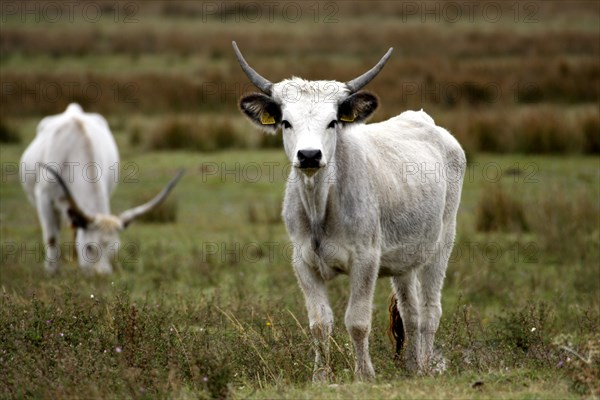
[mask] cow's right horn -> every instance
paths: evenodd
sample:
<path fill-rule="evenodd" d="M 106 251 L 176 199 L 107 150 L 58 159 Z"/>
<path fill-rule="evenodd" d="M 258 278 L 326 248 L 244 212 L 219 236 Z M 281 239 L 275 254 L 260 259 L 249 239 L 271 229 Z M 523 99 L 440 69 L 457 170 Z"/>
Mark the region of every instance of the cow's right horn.
<path fill-rule="evenodd" d="M 134 219 L 150 211 L 164 201 L 175 186 L 185 171 L 184 169 L 180 169 L 175 176 L 160 193 L 151 200 L 141 205 L 125 211 L 121 213 L 119 217 L 123 225 L 123 227 L 127 227 Z"/>
<path fill-rule="evenodd" d="M 273 83 L 263 77 L 254 70 L 246 61 L 242 55 L 235 41 L 232 41 L 232 45 L 237 58 L 240 65 L 244 72 L 252 83 L 263 92 L 268 95 L 272 95 L 271 94 Z"/>

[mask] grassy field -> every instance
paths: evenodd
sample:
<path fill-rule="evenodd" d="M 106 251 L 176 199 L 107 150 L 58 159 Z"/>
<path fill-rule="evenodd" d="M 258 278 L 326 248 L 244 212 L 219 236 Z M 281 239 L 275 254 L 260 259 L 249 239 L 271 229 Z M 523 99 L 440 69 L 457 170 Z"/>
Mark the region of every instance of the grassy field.
<path fill-rule="evenodd" d="M 249 22 L 239 7 L 218 5 L 209 15 L 199 2 L 133 3 L 135 13 L 111 2 L 96 3 L 106 16 L 93 24 L 81 17 L 52 23 L 42 17 L 3 8 L 1 33 L 0 184 L 0 398 L 415 398 L 563 399 L 600 397 L 600 76 L 598 36 L 600 9 L 599 2 L 531 2 L 529 7 L 493 2 L 478 3 L 478 10 L 501 4 L 504 17 L 495 22 L 477 12 L 472 22 L 464 14 L 453 23 L 440 7 L 438 20 L 423 20 L 422 8 L 406 8 L 409 2 L 377 2 L 369 7 L 357 2 L 319 3 L 317 23 L 313 9 L 303 5 L 304 17 L 292 24 L 277 11 L 275 21 Z M 328 286 L 337 323 L 331 343 L 335 380 L 329 385 L 310 385 L 313 356 L 303 299 L 290 265 L 290 244 L 279 215 L 288 165 L 278 137 L 266 138 L 243 120 L 236 108 L 236 98 L 248 89 L 229 48 L 234 38 L 257 70 L 275 80 L 295 74 L 303 77 L 349 79 L 374 63 L 390 45 L 397 53 L 369 88 L 380 96 L 382 106 L 373 119 L 378 121 L 409 108 L 425 108 L 439 124 L 448 126 L 467 150 L 469 163 L 458 220 L 458 235 L 442 295 L 444 314 L 436 343 L 448 361 L 447 373 L 434 377 L 409 377 L 394 364 L 393 347 L 386 336 L 390 282 L 378 281 L 370 348 L 378 378 L 373 383 L 353 383 L 353 349 L 342 322 L 348 295 L 348 278 L 340 277 Z M 83 276 L 68 250 L 72 232 L 62 229 L 63 263 L 59 276 L 47 277 L 43 269 L 43 241 L 34 208 L 28 202 L 14 171 L 42 116 L 61 111 L 72 100 L 107 117 L 121 152 L 121 181 L 112 200 L 113 213 L 122 211 L 153 195 L 182 166 L 188 170 L 160 215 L 134 223 L 123 234 L 117 269 L 111 277 Z M 101 96 L 93 96 L 81 88 L 99 88 Z M 324 23 L 332 9 L 337 23 Z M 124 25 L 126 15 L 138 22 Z"/>

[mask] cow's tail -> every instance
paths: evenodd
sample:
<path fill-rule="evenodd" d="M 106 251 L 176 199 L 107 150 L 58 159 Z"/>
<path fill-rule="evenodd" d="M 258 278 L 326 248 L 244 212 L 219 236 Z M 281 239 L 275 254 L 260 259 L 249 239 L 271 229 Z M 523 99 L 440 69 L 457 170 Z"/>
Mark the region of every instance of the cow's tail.
<path fill-rule="evenodd" d="M 395 357 L 398 358 L 401 353 L 405 339 L 405 335 L 402 318 L 398 308 L 397 302 L 397 298 L 394 292 L 391 297 L 389 308 L 390 317 L 389 318 L 389 325 L 387 333 L 389 338 L 392 343 L 395 343 Z"/>

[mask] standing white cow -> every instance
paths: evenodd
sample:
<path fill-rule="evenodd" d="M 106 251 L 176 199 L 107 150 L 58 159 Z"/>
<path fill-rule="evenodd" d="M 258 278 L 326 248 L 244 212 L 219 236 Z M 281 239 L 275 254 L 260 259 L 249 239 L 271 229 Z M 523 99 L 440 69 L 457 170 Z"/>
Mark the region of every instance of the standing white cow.
<path fill-rule="evenodd" d="M 368 348 L 375 283 L 378 276 L 390 276 L 397 300 L 391 308 L 403 316 L 395 330 L 401 341 L 406 333 L 407 347 L 404 352 L 405 366 L 411 372 L 428 372 L 432 366 L 434 337 L 441 317 L 441 291 L 449 257 L 454 242 L 456 218 L 466 164 L 465 154 L 456 139 L 424 112 L 407 112 L 383 122 L 366 125 L 362 123 L 376 110 L 378 102 L 374 95 L 360 90 L 379 73 L 391 54 L 391 48 L 375 67 L 359 77 L 346 83 L 334 81 L 310 81 L 294 78 L 273 84 L 249 66 L 233 41 L 238 61 L 251 82 L 263 92 L 242 97 L 239 104 L 242 111 L 254 124 L 274 134 L 281 126 L 285 151 L 292 165 L 284 200 L 283 217 L 294 247 L 293 267 L 305 298 L 311 331 L 316 343 L 314 381 L 327 380 L 331 372 L 328 353 L 328 339 L 332 331 L 333 315 L 327 296 L 325 282 L 340 273 L 350 275 L 350 297 L 345 316 L 345 323 L 355 348 L 355 376 L 360 379 L 372 378 L 374 374 Z"/>
<path fill-rule="evenodd" d="M 69 105 L 64 113 L 44 118 L 38 125 L 36 136 L 21 158 L 20 169 L 21 182 L 30 201 L 36 207 L 43 234 L 46 251 L 45 258 L 45 268 L 51 274 L 59 269 L 60 250 L 58 242 L 61 220 L 66 216 L 76 230 L 76 248 L 80 267 L 85 271 L 106 274 L 112 272 L 111 262 L 119 248 L 119 232 L 137 217 L 149 211 L 163 201 L 182 175 L 183 171 L 179 172 L 161 193 L 147 203 L 124 212 L 117 216 L 111 214 L 109 198 L 118 183 L 119 157 L 115 142 L 105 119 L 97 114 L 85 113 L 77 103 Z"/>

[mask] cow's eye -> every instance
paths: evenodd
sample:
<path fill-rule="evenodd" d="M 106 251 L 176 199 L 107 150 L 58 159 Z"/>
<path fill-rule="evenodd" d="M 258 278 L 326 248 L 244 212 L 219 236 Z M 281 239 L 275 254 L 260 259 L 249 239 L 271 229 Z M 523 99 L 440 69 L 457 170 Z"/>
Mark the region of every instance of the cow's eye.
<path fill-rule="evenodd" d="M 291 124 L 286 120 L 282 120 L 282 125 L 284 129 L 288 129 L 291 128 Z"/>
<path fill-rule="evenodd" d="M 327 128 L 330 129 L 335 128 L 336 124 L 337 124 L 337 120 L 332 120 L 329 124 Z"/>

